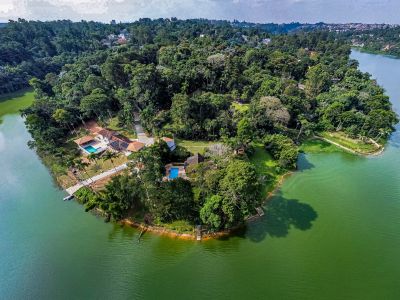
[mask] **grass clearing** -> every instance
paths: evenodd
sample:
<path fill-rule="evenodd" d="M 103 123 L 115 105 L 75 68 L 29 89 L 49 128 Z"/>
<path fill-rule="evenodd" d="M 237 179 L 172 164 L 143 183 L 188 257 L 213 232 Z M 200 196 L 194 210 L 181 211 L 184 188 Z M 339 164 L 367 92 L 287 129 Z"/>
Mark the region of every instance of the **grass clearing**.
<path fill-rule="evenodd" d="M 202 141 L 182 140 L 176 140 L 177 144 L 178 145 L 185 148 L 190 152 L 193 154 L 197 153 L 204 154 L 206 149 L 210 146 L 219 142 L 214 141 Z"/>
<path fill-rule="evenodd" d="M 96 175 L 125 163 L 129 160 L 128 159 L 125 155 L 121 154 L 118 157 L 114 158 L 112 163 L 110 160 L 103 161 L 105 160 L 100 159 L 96 162 L 91 162 L 87 169 L 86 170 L 85 177 L 87 177 L 86 172 L 89 176 L 90 177 Z"/>
<path fill-rule="evenodd" d="M 308 139 L 303 142 L 299 148 L 300 151 L 306 153 L 329 153 L 340 152 L 344 151 L 344 150 L 338 147 L 323 140 L 315 139 Z"/>
<path fill-rule="evenodd" d="M 320 135 L 324 138 L 350 149 L 356 152 L 363 154 L 370 154 L 375 152 L 380 149 L 375 145 L 374 144 L 365 142 L 358 139 L 354 139 L 347 136 L 345 133 L 341 132 L 324 132 L 320 134 Z"/>
<path fill-rule="evenodd" d="M 254 144 L 254 153 L 250 157 L 250 161 L 255 167 L 257 172 L 260 176 L 264 177 L 262 191 L 263 195 L 266 195 L 274 189 L 276 185 L 279 181 L 282 175 L 278 173 L 276 167 L 278 167 L 278 163 L 272 157 L 264 148 L 262 144 Z"/>

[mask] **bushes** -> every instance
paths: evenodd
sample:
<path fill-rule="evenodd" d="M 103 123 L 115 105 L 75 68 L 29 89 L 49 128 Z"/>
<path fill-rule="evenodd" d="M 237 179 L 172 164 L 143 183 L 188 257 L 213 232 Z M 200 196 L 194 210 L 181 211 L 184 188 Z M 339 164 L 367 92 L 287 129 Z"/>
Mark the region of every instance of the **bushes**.
<path fill-rule="evenodd" d="M 74 196 L 80 204 L 85 204 L 89 202 L 94 202 L 95 198 L 96 200 L 96 195 L 90 188 L 86 187 L 83 187 L 74 193 Z"/>
<path fill-rule="evenodd" d="M 264 142 L 265 149 L 270 152 L 274 159 L 278 160 L 280 166 L 289 169 L 296 168 L 297 164 L 298 150 L 297 146 L 294 143 L 290 138 L 280 134 L 273 134 L 265 137 Z"/>

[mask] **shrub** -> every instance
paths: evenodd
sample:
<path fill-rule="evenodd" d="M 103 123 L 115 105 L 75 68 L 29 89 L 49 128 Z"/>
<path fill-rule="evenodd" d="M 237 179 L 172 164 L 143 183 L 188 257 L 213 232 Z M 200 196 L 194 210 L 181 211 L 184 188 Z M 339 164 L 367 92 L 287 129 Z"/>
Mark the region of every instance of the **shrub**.
<path fill-rule="evenodd" d="M 86 187 L 83 187 L 74 193 L 74 197 L 76 198 L 79 203 L 84 204 L 88 202 L 92 202 L 95 200 L 96 196 L 96 195 L 90 188 Z"/>
<path fill-rule="evenodd" d="M 264 145 L 266 150 L 270 152 L 274 159 L 278 160 L 280 166 L 284 168 L 296 168 L 297 162 L 298 152 L 298 148 L 290 138 L 281 134 L 274 134 L 267 136 L 264 140 Z"/>

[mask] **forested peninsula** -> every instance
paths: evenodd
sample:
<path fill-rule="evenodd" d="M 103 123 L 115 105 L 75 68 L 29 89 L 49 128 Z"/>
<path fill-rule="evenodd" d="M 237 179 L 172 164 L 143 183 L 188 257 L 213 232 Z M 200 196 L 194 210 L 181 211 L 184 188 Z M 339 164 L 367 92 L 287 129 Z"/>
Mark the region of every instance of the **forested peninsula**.
<path fill-rule="evenodd" d="M 358 62 L 350 59 L 351 44 L 346 39 L 326 30 L 273 35 L 261 28 L 247 28 L 223 21 L 160 19 L 143 19 L 126 24 L 102 24 L 91 22 L 13 22 L 0 30 L 1 92 L 9 92 L 25 86 L 28 79 L 35 92 L 34 104 L 22 112 L 33 139 L 28 145 L 35 149 L 64 188 L 86 182 L 74 195 L 89 211 L 96 210 L 105 215 L 107 220 L 129 220 L 149 225 L 157 225 L 181 232 L 191 232 L 196 224 L 212 232 L 233 228 L 243 224 L 250 216 L 260 213 L 260 206 L 283 175 L 295 169 L 299 152 L 316 137 L 341 144 L 366 154 L 374 152 L 383 145 L 392 131 L 397 118 L 383 89 L 369 75 L 358 71 Z M 113 175 L 96 182 L 90 178 L 109 169 L 114 169 Z"/>

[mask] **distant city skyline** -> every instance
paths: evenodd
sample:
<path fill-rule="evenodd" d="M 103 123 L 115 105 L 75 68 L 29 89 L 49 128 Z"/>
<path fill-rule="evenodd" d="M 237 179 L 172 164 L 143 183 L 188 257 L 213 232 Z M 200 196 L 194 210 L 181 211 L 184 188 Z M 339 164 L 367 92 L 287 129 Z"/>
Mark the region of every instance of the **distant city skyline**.
<path fill-rule="evenodd" d="M 70 19 L 74 21 L 85 20 L 91 20 L 105 22 L 109 22 L 113 19 L 124 22 L 134 21 L 140 18 L 157 18 L 176 17 L 181 19 L 196 18 L 218 19 L 246 21 L 260 23 L 288 23 L 292 22 L 313 23 L 319 22 L 334 23 L 347 23 L 351 22 L 400 24 L 400 0 L 333 0 L 329 1 L 323 0 L 0 0 L 0 21 L 6 21 L 10 19 L 24 18 L 30 20 L 43 20 Z"/>

